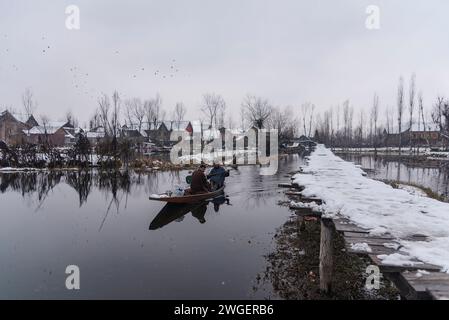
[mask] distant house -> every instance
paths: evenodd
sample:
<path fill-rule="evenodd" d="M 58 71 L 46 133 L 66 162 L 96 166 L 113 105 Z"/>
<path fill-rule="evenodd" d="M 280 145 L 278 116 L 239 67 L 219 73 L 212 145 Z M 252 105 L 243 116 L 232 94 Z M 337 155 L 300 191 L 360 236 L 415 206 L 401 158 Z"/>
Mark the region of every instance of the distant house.
<path fill-rule="evenodd" d="M 298 143 L 304 147 L 312 147 L 316 146 L 316 143 L 310 138 L 304 135 L 302 135 L 298 138 L 293 138 L 292 141 L 294 141 Z"/>
<path fill-rule="evenodd" d="M 145 130 L 144 131 L 151 142 L 152 142 L 160 146 L 165 146 L 170 145 L 173 143 L 170 139 L 172 131 L 186 131 L 192 133 L 194 129 L 190 121 L 162 121 L 158 123 L 153 129 Z"/>
<path fill-rule="evenodd" d="M 155 143 L 162 146 L 167 144 L 170 143 L 170 137 L 172 129 L 171 126 L 168 128 L 166 123 L 165 122 L 161 122 L 157 127 L 157 129 L 155 129 L 145 130 L 150 140 Z"/>
<path fill-rule="evenodd" d="M 13 113 L 7 110 L 0 113 L 0 140 L 4 141 L 7 144 L 20 144 L 24 142 L 23 130 L 29 129 L 34 126 L 39 125 L 35 119 L 32 115 L 28 116 L 21 114 Z"/>
<path fill-rule="evenodd" d="M 35 126 L 29 129 L 22 130 L 24 137 L 24 142 L 37 145 L 48 144 L 52 146 L 60 147 L 65 146 L 69 146 L 75 143 L 75 136 L 69 131 L 73 131 L 73 127 L 70 123 L 66 122 L 50 122 L 45 124 Z"/>
<path fill-rule="evenodd" d="M 98 126 L 89 130 L 79 130 L 81 131 L 77 134 L 82 134 L 86 136 L 86 137 L 89 141 L 91 145 L 95 145 L 103 139 L 105 138 L 105 131 L 103 127 L 102 126 Z"/>
<path fill-rule="evenodd" d="M 449 146 L 449 136 L 443 132 L 441 132 L 437 126 L 433 124 L 426 124 L 426 130 L 424 130 L 423 125 L 419 126 L 413 124 L 411 128 L 409 128 L 404 131 L 400 133 L 387 133 L 385 129 L 382 136 L 382 141 L 384 146 L 389 147 L 399 147 L 400 143 L 402 147 L 415 146 L 421 146 L 440 147 Z"/>
<path fill-rule="evenodd" d="M 140 143 L 138 144 L 145 142 L 146 138 L 145 137 L 138 129 L 130 128 L 126 125 L 123 125 L 121 129 L 120 137 L 125 138 L 132 141 L 134 143 Z"/>

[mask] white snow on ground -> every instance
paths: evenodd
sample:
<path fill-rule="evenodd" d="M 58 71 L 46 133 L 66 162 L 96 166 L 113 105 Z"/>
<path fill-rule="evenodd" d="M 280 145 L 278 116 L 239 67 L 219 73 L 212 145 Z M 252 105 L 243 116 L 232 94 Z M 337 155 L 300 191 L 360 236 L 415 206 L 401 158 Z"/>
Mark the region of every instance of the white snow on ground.
<path fill-rule="evenodd" d="M 293 208 L 309 208 L 317 212 L 322 212 L 323 210 L 322 206 L 317 204 L 316 202 L 299 202 L 291 201 L 290 203 L 290 207 Z"/>
<path fill-rule="evenodd" d="M 414 195 L 424 197 L 428 196 L 427 195 L 423 190 L 417 187 L 403 184 L 397 184 L 398 188 L 407 191 L 409 194 Z"/>
<path fill-rule="evenodd" d="M 366 252 L 367 252 L 371 253 L 372 251 L 371 247 L 366 243 L 351 243 L 351 249 L 355 251 Z"/>
<path fill-rule="evenodd" d="M 441 266 L 444 271 L 449 271 L 449 204 L 429 198 L 416 195 L 400 189 L 396 189 L 382 182 L 362 176 L 363 171 L 352 163 L 344 161 L 322 145 L 318 145 L 316 149 L 308 159 L 308 165 L 303 168 L 304 175 L 300 173 L 294 176 L 294 182 L 305 187 L 303 194 L 309 197 L 318 197 L 326 203 L 320 206 L 323 213 L 330 216 L 339 214 L 348 218 L 361 227 L 367 229 L 376 234 L 389 233 L 398 239 L 402 246 L 400 251 L 409 257 L 402 257 L 397 253 L 387 256 L 380 257 L 393 264 L 404 265 L 409 265 L 413 257 L 421 261 Z M 403 239 L 416 234 L 427 235 L 429 241 L 407 241 Z"/>
<path fill-rule="evenodd" d="M 418 270 L 416 273 L 416 277 L 422 277 L 423 275 L 430 274 L 428 271 L 424 270 Z"/>

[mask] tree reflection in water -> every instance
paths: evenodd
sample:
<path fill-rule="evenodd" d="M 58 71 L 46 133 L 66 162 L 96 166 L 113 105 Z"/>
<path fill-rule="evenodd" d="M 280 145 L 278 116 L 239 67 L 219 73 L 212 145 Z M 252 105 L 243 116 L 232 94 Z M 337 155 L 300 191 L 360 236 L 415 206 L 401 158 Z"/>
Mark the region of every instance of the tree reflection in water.
<path fill-rule="evenodd" d="M 112 198 L 115 202 L 124 195 L 131 193 L 133 188 L 145 187 L 145 192 L 150 192 L 158 189 L 160 176 L 156 173 L 139 173 L 124 171 L 113 171 L 81 170 L 78 171 L 49 171 L 27 172 L 0 173 L 0 193 L 14 192 L 18 192 L 24 197 L 32 197 L 37 196 L 38 202 L 43 202 L 50 191 L 57 185 L 61 183 L 65 183 L 74 189 L 77 193 L 79 197 L 79 205 L 81 206 L 86 202 L 94 187 L 108 195 L 112 195 Z M 171 173 L 166 176 L 173 182 L 179 178 L 179 173 Z"/>

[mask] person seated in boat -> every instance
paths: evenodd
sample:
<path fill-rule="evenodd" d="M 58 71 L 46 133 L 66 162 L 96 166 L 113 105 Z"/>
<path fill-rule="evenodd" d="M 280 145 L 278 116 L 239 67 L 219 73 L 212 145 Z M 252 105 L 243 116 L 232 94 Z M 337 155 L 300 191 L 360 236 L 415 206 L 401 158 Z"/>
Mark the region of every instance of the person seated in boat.
<path fill-rule="evenodd" d="M 216 190 L 220 188 L 224 185 L 225 178 L 229 176 L 229 170 L 225 170 L 220 164 L 219 162 L 214 162 L 213 168 L 212 168 L 207 177 L 211 182 L 212 190 Z"/>
<path fill-rule="evenodd" d="M 205 173 L 206 166 L 205 164 L 201 164 L 199 168 L 192 173 L 192 177 L 190 187 L 190 193 L 193 194 L 197 194 L 206 193 L 211 191 L 211 187 L 209 182 L 207 180 Z"/>

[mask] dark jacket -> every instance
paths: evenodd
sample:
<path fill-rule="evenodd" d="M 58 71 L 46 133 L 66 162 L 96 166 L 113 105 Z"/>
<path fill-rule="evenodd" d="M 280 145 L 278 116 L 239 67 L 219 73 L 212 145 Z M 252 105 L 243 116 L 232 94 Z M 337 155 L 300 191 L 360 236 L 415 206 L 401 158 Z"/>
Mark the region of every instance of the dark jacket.
<path fill-rule="evenodd" d="M 198 193 L 210 192 L 210 186 L 204 173 L 200 170 L 195 170 L 192 175 L 192 179 L 190 187 L 193 194 Z"/>
<path fill-rule="evenodd" d="M 224 184 L 225 178 L 229 176 L 229 172 L 222 167 L 221 166 L 217 168 L 214 167 L 210 172 L 207 177 L 217 185 L 220 187 Z"/>

